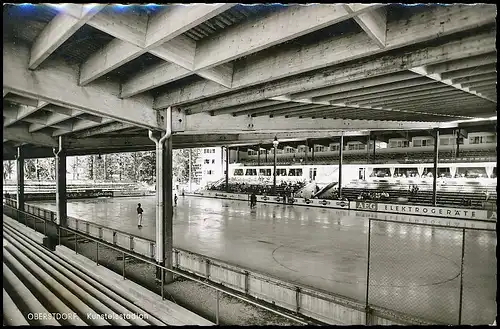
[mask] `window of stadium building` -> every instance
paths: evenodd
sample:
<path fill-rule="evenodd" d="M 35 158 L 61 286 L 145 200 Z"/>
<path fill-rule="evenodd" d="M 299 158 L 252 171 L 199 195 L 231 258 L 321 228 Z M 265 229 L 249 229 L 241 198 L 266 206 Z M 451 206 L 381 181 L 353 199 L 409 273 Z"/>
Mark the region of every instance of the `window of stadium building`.
<path fill-rule="evenodd" d="M 430 146 L 434 145 L 434 143 L 433 139 L 415 139 L 413 143 L 413 146 L 416 147 L 423 147 Z"/>
<path fill-rule="evenodd" d="M 271 176 L 272 172 L 271 173 L 271 169 L 259 169 L 259 175 L 264 176 Z"/>
<path fill-rule="evenodd" d="M 331 144 L 330 147 L 330 151 L 339 151 L 340 147 L 339 144 Z"/>
<path fill-rule="evenodd" d="M 371 173 L 370 177 L 391 177 L 390 170 L 389 168 L 374 168 L 372 173 Z"/>
<path fill-rule="evenodd" d="M 438 177 L 443 178 L 450 178 L 452 177 L 450 168 L 448 167 L 444 167 L 446 168 L 438 168 Z M 433 168 L 425 168 L 421 177 L 424 178 L 429 178 L 433 177 Z"/>
<path fill-rule="evenodd" d="M 243 169 L 235 169 L 234 172 L 234 176 L 243 176 L 244 174 L 244 173 Z"/>
<path fill-rule="evenodd" d="M 276 172 L 276 176 L 287 176 L 286 169 L 277 169 Z"/>
<path fill-rule="evenodd" d="M 419 177 L 418 170 L 417 168 L 395 168 L 395 171 L 393 177 L 398 178 L 406 178 Z"/>
<path fill-rule="evenodd" d="M 405 140 L 393 140 L 389 142 L 389 146 L 390 148 L 394 148 L 409 147 L 409 141 Z"/>
<path fill-rule="evenodd" d="M 487 178 L 486 168 L 482 167 L 458 167 L 455 176 L 455 178 Z"/>
<path fill-rule="evenodd" d="M 302 169 L 298 168 L 294 169 L 289 169 L 289 173 L 288 176 L 302 176 Z"/>
<path fill-rule="evenodd" d="M 257 170 L 255 169 L 246 169 L 245 176 L 257 176 Z"/>
<path fill-rule="evenodd" d="M 491 135 L 493 136 L 478 136 L 470 137 L 469 142 L 471 144 L 476 144 L 491 143 L 495 143 L 496 141 L 495 136 Z"/>
<path fill-rule="evenodd" d="M 320 145 L 316 145 L 314 148 L 315 152 L 323 152 L 324 150 L 324 146 Z"/>
<path fill-rule="evenodd" d="M 365 149 L 365 145 L 360 143 L 352 143 L 348 145 L 348 150 L 363 150 Z"/>

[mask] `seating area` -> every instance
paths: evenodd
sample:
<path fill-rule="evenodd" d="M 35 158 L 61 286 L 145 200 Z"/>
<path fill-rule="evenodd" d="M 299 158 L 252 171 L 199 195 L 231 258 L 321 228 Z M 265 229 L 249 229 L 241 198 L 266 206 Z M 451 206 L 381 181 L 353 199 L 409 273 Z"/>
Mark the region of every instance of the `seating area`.
<path fill-rule="evenodd" d="M 130 191 L 135 190 L 140 188 L 138 184 L 134 183 L 99 182 L 76 182 L 69 182 L 66 188 L 68 192 L 81 192 L 87 190 L 94 189 L 98 189 L 104 191 Z M 56 189 L 55 182 L 25 181 L 25 193 L 54 193 Z M 6 182 L 3 187 L 3 192 L 13 193 L 17 190 L 16 182 Z"/>
<path fill-rule="evenodd" d="M 381 193 L 388 193 L 390 202 L 398 202 L 398 198 L 408 199 L 408 203 L 423 204 L 431 204 L 432 200 L 432 191 L 428 190 L 422 189 L 415 193 L 409 192 L 409 187 L 398 189 L 391 189 L 383 187 L 374 188 L 344 187 L 342 190 L 343 196 L 347 197 L 350 200 L 357 200 L 359 195 L 362 193 L 368 194 Z M 484 208 L 486 201 L 486 194 L 482 192 L 469 192 L 447 191 L 437 191 L 437 204 L 443 206 L 453 206 L 465 208 Z M 496 202 L 496 191 L 490 188 L 489 193 L 488 202 Z"/>
<path fill-rule="evenodd" d="M 258 195 L 271 194 L 272 192 L 272 185 L 266 184 L 252 184 L 241 182 L 234 181 L 229 180 L 229 188 L 230 189 L 226 190 L 225 182 L 221 184 L 209 186 L 208 190 L 216 191 L 220 191 L 234 193 L 244 193 L 249 194 L 254 193 Z M 281 184 L 277 184 L 276 189 L 276 194 L 281 196 L 284 192 L 288 195 L 294 194 L 296 193 L 305 186 L 305 182 L 299 182 L 289 183 L 282 182 Z"/>
<path fill-rule="evenodd" d="M 125 280 L 119 275 L 103 266 L 98 266 L 92 261 L 63 246 L 57 246 L 55 253 L 41 245 L 44 236 L 8 217 L 3 214 L 3 325 L 50 325 L 54 326 L 65 325 L 138 325 L 142 326 L 147 325 L 212 325 L 213 323 L 187 310 L 168 300 L 164 300 L 154 293 L 129 280 Z"/>

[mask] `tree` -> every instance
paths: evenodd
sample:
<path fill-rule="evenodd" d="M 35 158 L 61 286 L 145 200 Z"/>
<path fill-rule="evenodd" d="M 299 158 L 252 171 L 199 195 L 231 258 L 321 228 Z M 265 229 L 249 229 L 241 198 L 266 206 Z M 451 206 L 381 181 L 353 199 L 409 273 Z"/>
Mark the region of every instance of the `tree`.
<path fill-rule="evenodd" d="M 10 180 L 14 169 L 13 162 L 14 161 L 9 160 L 3 162 L 3 176 L 4 182 L 7 178 Z"/>
<path fill-rule="evenodd" d="M 191 179 L 195 178 L 195 165 L 200 157 L 201 155 L 201 149 L 195 148 L 191 149 L 181 149 L 173 151 L 173 175 L 178 178 L 179 183 L 184 184 L 189 182 L 189 154 L 191 151 Z"/>

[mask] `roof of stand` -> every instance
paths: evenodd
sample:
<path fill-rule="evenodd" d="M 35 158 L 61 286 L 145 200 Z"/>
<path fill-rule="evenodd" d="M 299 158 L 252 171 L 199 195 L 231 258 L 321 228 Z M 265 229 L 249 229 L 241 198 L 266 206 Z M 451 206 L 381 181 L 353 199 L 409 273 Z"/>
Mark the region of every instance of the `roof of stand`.
<path fill-rule="evenodd" d="M 354 135 L 365 135 L 368 131 L 425 129 L 457 127 L 456 120 L 489 118 L 496 115 L 496 5 L 469 5 L 336 4 L 290 5 L 197 4 L 193 5 L 93 5 L 61 4 L 55 5 L 7 4 L 3 7 L 4 32 L 3 77 L 4 155 L 12 153 L 16 146 L 23 145 L 34 154 L 51 154 L 50 148 L 58 145 L 57 136 L 63 136 L 63 143 L 72 154 L 100 153 L 149 149 L 154 145 L 147 136 L 147 130 L 164 131 L 168 107 L 172 113 L 173 143 L 175 148 L 268 143 L 277 135 L 282 141 L 337 136 L 342 131 Z"/>

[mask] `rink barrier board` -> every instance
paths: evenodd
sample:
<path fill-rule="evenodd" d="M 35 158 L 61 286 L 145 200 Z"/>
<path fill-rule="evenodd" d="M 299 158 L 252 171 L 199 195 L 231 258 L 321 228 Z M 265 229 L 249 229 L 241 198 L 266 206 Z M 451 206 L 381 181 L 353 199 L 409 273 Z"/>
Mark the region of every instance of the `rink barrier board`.
<path fill-rule="evenodd" d="M 256 298 L 328 324 L 365 324 L 365 304 L 348 298 L 305 286 L 295 284 L 291 284 L 274 277 L 189 251 L 173 247 L 172 259 L 174 268 L 188 272 Z M 121 247 L 125 249 L 150 258 L 154 258 L 155 242 L 151 240 L 143 238 L 121 231 L 109 228 L 90 222 L 72 217 L 68 217 L 68 227 L 98 239 Z M 396 316 L 373 315 L 369 316 L 373 323 L 396 324 L 421 323 L 428 323 L 417 319 L 411 320 L 405 315 L 400 319 Z M 37 215 L 40 209 L 47 213 L 52 211 L 34 206 L 29 206 L 30 214 Z"/>
<path fill-rule="evenodd" d="M 319 199 L 293 198 L 293 202 L 287 202 L 286 204 L 292 205 L 309 206 L 327 208 L 355 210 L 409 215 L 439 217 L 454 219 L 463 219 L 496 222 L 496 211 L 476 209 L 469 209 L 427 206 L 423 205 L 411 205 L 397 204 L 381 203 L 365 201 L 348 201 Z M 202 191 L 188 194 L 192 196 L 218 198 L 223 199 L 249 201 L 248 194 L 240 194 L 209 191 Z M 271 196 L 257 195 L 257 202 L 272 203 L 283 203 L 282 198 L 278 196 Z"/>

